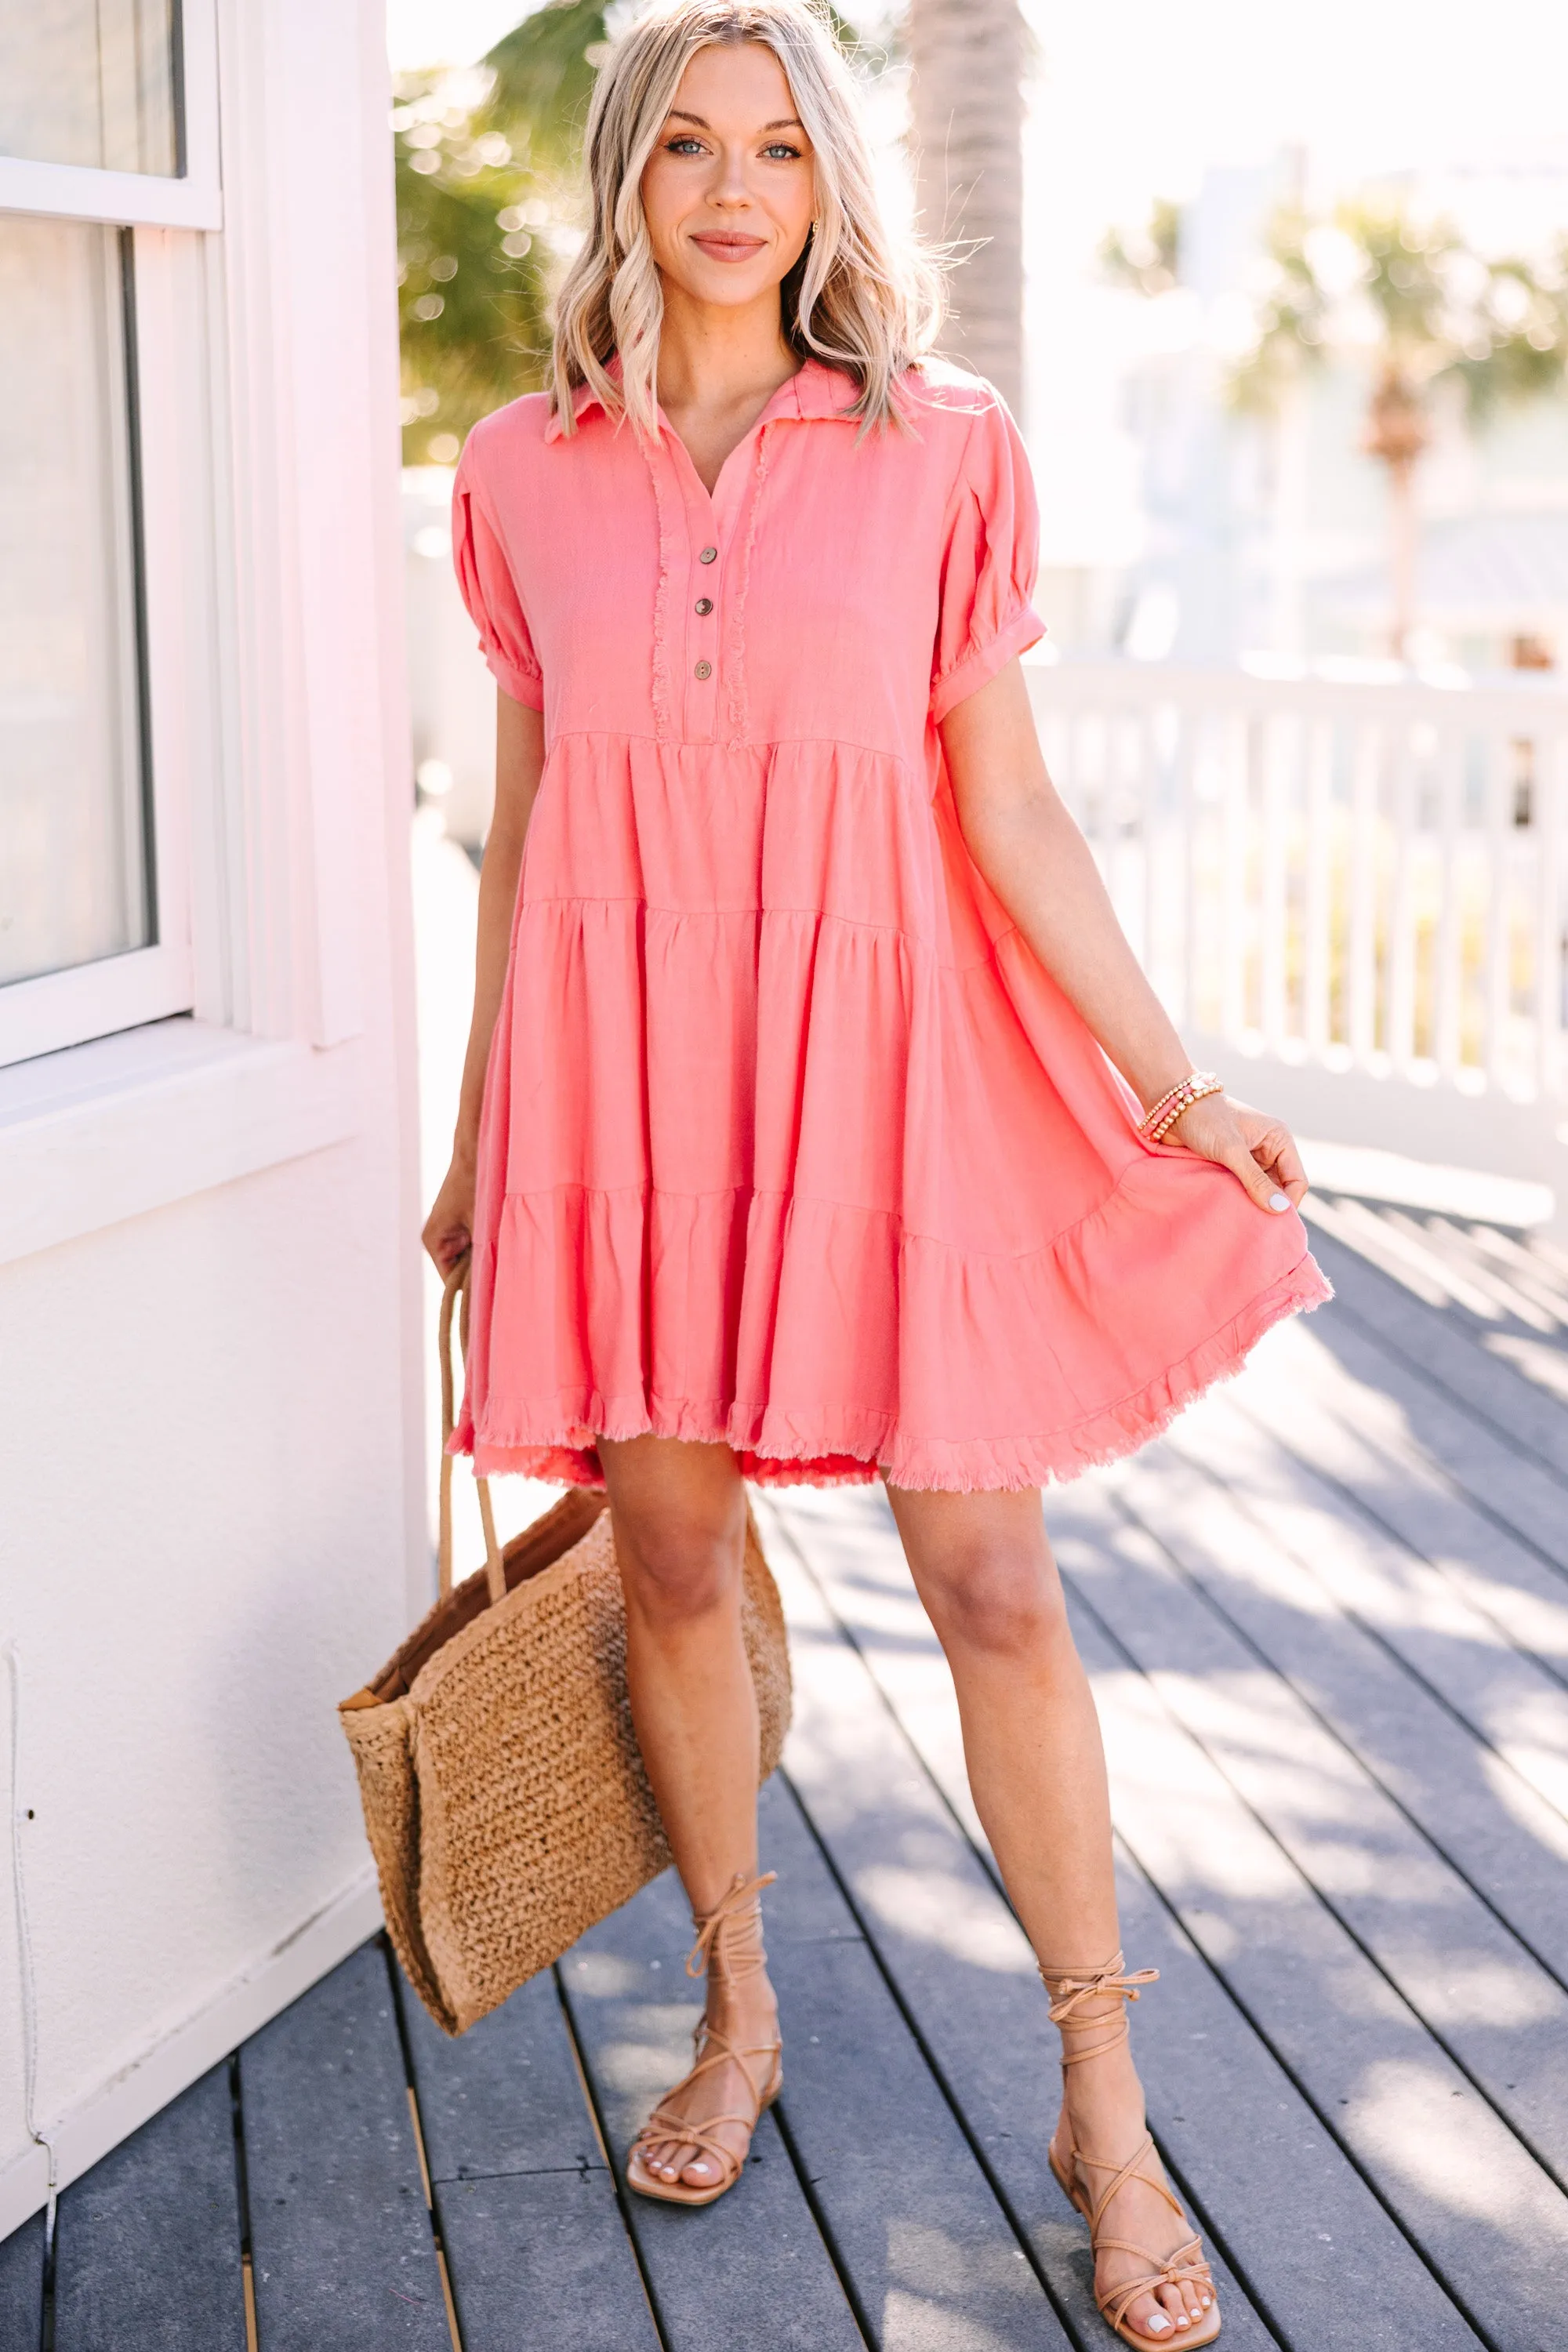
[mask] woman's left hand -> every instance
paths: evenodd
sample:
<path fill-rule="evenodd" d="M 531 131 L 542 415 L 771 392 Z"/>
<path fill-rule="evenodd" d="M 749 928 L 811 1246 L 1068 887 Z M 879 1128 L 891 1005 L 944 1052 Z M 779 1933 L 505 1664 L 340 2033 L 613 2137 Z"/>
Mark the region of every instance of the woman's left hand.
<path fill-rule="evenodd" d="M 1231 1170 L 1260 1209 L 1279 1214 L 1299 1204 L 1309 1188 L 1299 1151 L 1288 1127 L 1227 1095 L 1211 1094 L 1192 1104 L 1163 1138 Z"/>

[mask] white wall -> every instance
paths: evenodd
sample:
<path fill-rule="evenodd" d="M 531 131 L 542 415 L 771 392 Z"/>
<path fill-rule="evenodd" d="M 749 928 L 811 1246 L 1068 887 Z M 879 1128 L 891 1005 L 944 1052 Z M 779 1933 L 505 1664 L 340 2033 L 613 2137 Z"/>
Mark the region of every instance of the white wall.
<path fill-rule="evenodd" d="M 390 165 L 382 16 L 375 0 L 226 0 L 221 9 L 226 226 L 191 264 L 205 272 L 207 434 L 189 462 L 212 465 L 217 520 L 214 575 L 184 583 L 213 622 L 213 727 L 193 763 L 196 1019 L 0 1073 L 0 1643 L 14 1642 L 22 1699 L 18 1724 L 0 1670 L 0 1777 L 21 1852 L 31 1955 L 0 1874 L 0 2235 L 45 2200 L 50 2158 L 28 2136 L 26 2020 L 29 1981 L 37 2020 L 33 2116 L 67 2182 L 374 1928 L 379 1917 L 336 1704 L 383 1662 L 430 1591 L 422 1477 L 416 1129 L 407 839 L 411 790 L 404 692 Z"/>

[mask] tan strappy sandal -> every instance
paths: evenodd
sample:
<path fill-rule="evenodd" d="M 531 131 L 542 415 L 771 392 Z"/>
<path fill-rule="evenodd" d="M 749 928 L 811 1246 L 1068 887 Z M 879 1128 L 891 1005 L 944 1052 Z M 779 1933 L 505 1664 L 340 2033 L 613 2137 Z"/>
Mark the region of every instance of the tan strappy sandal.
<path fill-rule="evenodd" d="M 654 2111 L 632 2145 L 626 2173 L 628 2187 L 644 2197 L 695 2207 L 717 2200 L 740 2177 L 746 2158 L 714 2137 L 720 2125 L 735 2124 L 744 2127 L 748 2146 L 762 2115 L 782 2089 L 781 2042 L 736 2047 L 703 2016 L 693 2034 L 695 2064 Z M 697 1938 L 685 1967 L 693 1979 L 708 1972 L 711 1981 L 731 1986 L 761 1972 L 765 1964 L 761 1931 L 760 1891 L 775 1881 L 773 1873 L 748 1881 L 740 1874 L 714 1912 L 696 1919 Z M 724 2114 L 699 2125 L 674 2114 L 667 2104 L 703 2074 L 731 2062 L 738 2065 L 752 2091 L 753 2105 L 751 2114 Z M 653 2176 L 641 2161 L 644 2149 L 669 2143 L 695 2147 L 719 2165 L 720 2178 L 715 2185 L 698 2187 Z M 754 2056 L 765 2060 L 761 2090 L 748 2061 Z"/>
<path fill-rule="evenodd" d="M 1120 2189 L 1135 2177 L 1158 2191 L 1184 2222 L 1184 2209 L 1163 2179 L 1141 2169 L 1148 2157 L 1156 2156 L 1152 2137 L 1146 2131 L 1140 2147 L 1121 2165 L 1087 2157 L 1070 2138 L 1067 2165 L 1059 2161 L 1054 2135 L 1047 2152 L 1051 2169 L 1065 2195 L 1089 2223 L 1091 2251 L 1112 2250 L 1130 2253 L 1149 2265 L 1147 2272 L 1108 2290 L 1095 2289 L 1097 2307 L 1115 2334 L 1139 2352 L 1169 2352 L 1173 2345 L 1190 2352 L 1213 2343 L 1222 2329 L 1217 2302 L 1211 2301 L 1210 2312 L 1183 2327 L 1174 2319 L 1163 2334 L 1149 2334 L 1132 2326 L 1124 2316 L 1133 2302 L 1165 2286 L 1193 2285 L 1215 2294 L 1212 2276 L 1195 2233 L 1163 2258 L 1129 2241 L 1101 2234 L 1100 2220 Z M 1127 1973 L 1120 1951 L 1106 1968 L 1089 1974 L 1040 1969 L 1050 2000 L 1050 2019 L 1060 2027 L 1076 2021 L 1082 2004 L 1109 1996 L 1136 2001 L 1141 1988 L 1158 1980 L 1157 1969 Z M 1062 2052 L 1063 2070 L 1118 2048 L 1130 2037 L 1124 2005 L 1112 2017 L 1082 2020 L 1084 2025 L 1106 2024 L 1107 2034 L 1086 2047 Z M 1110 2174 L 1109 2185 L 1092 2194 L 1079 2178 L 1079 2171 Z"/>

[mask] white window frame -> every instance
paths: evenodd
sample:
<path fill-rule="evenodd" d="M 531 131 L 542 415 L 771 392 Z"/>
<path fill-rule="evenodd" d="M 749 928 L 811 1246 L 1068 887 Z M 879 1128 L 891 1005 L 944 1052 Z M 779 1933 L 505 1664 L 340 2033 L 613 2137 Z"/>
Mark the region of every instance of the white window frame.
<path fill-rule="evenodd" d="M 119 225 L 216 230 L 222 226 L 219 157 L 217 50 L 215 0 L 183 0 L 178 15 L 184 111 L 183 137 L 185 170 L 179 177 L 137 173 L 0 156 L 0 211 L 42 214 Z"/>
<path fill-rule="evenodd" d="M 180 14 L 185 173 L 165 178 L 0 157 L 0 213 L 98 222 L 130 231 L 132 249 L 136 461 L 140 481 L 141 567 L 150 764 L 149 796 L 157 929 L 155 944 L 0 987 L 0 1068 L 194 1008 L 196 994 L 191 920 L 192 754 L 207 688 L 185 583 L 211 575 L 211 489 L 181 432 L 191 404 L 185 383 L 195 341 L 183 289 L 194 273 L 180 268 L 175 231 L 215 231 L 222 226 L 216 0 L 184 0 Z"/>

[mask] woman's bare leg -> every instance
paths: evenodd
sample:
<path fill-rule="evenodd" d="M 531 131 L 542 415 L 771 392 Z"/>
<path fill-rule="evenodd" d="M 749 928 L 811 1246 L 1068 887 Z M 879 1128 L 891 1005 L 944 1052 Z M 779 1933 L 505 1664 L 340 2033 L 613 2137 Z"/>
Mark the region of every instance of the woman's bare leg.
<path fill-rule="evenodd" d="M 889 1495 L 916 1585 L 953 1670 L 971 1790 L 1013 1902 L 1039 1959 L 1055 1972 L 1101 1969 L 1119 1948 L 1108 1791 L 1100 1726 L 1088 1682 L 1072 1641 L 1037 1490 L 956 1494 L 889 1489 Z M 1119 2164 L 1136 2147 L 1144 2128 L 1142 2093 L 1126 2045 L 1120 2051 L 1065 2071 L 1065 2100 L 1074 2138 L 1086 2154 Z M 1171 2210 L 1153 2190 L 1134 2181 L 1120 2191 L 1105 2219 L 1108 2231 L 1159 2252 L 1173 2247 L 1181 2232 Z M 1126 2315 L 1140 2331 L 1179 2340 L 1204 2311 L 1203 2290 L 1184 2286 L 1139 2299 Z M 1091 2004 L 1064 2033 L 1068 2049 L 1104 2037 L 1093 2010 L 1114 2017 L 1121 2003 Z M 1101 2257 L 1102 2282 L 1136 2275 L 1134 2259 L 1109 2252 Z"/>
<path fill-rule="evenodd" d="M 757 1875 L 758 1711 L 741 1630 L 746 1496 L 730 1448 L 647 1436 L 600 1444 L 626 1603 L 628 1685 L 638 1740 L 679 1874 L 696 1914 L 711 1912 L 737 1877 Z M 737 2047 L 763 2045 L 776 2037 L 776 2007 L 764 1974 L 730 1989 L 710 1979 L 707 2012 L 713 2026 Z M 740 2069 L 724 2065 L 702 2075 L 682 2110 L 695 2121 L 747 2109 L 752 2101 Z M 670 2143 L 647 2153 L 647 2168 L 697 2187 L 712 2184 L 713 2161 L 689 2144 Z M 742 2152 L 743 2134 L 721 2131 Z"/>

